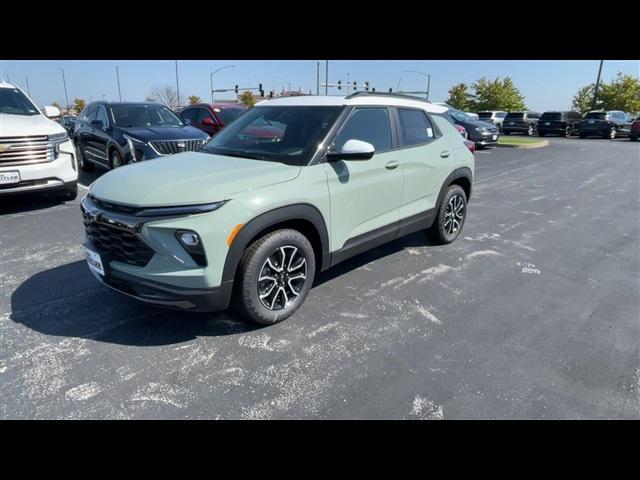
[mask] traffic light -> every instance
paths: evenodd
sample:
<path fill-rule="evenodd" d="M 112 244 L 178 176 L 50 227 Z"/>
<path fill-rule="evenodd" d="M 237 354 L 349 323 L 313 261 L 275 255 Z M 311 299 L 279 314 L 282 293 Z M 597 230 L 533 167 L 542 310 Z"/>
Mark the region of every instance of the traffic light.
<path fill-rule="evenodd" d="M 274 94 L 274 92 L 272 89 L 269 94 L 269 98 L 273 98 Z"/>
<path fill-rule="evenodd" d="M 264 91 L 262 87 L 262 85 L 260 82 L 259 86 L 259 90 L 261 98 L 262 97 L 264 97 Z"/>
<path fill-rule="evenodd" d="M 374 86 L 372 89 L 372 92 L 375 92 L 376 90 Z"/>
<path fill-rule="evenodd" d="M 337 85 L 338 90 L 341 90 L 341 80 L 340 80 L 336 83 L 338 83 L 338 87 Z"/>
<path fill-rule="evenodd" d="M 353 83 L 353 86 L 354 92 L 357 88 L 357 83 L 355 80 Z"/>
<path fill-rule="evenodd" d="M 365 91 L 368 91 L 369 89 L 369 82 L 367 81 L 364 82 L 365 87 Z"/>
<path fill-rule="evenodd" d="M 392 88 L 390 87 L 388 91 L 390 93 L 392 93 Z"/>
<path fill-rule="evenodd" d="M 239 92 L 239 85 L 235 85 L 235 93 L 238 94 Z"/>

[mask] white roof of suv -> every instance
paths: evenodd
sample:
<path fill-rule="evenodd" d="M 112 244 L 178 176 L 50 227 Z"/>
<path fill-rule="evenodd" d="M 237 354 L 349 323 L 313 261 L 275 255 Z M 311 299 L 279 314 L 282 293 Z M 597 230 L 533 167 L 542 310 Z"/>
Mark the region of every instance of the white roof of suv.
<path fill-rule="evenodd" d="M 358 105 L 373 105 L 407 107 L 419 108 L 431 113 L 443 113 L 449 110 L 445 107 L 434 104 L 417 98 L 413 99 L 397 95 L 368 93 L 359 95 L 345 97 L 339 96 L 299 96 L 285 97 L 267 100 L 257 103 L 256 106 L 331 106 Z"/>

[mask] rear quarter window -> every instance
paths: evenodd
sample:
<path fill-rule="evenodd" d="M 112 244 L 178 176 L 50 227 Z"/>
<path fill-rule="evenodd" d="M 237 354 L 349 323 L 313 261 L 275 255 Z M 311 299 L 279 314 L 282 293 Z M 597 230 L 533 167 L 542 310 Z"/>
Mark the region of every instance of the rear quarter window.
<path fill-rule="evenodd" d="M 407 147 L 427 143 L 433 140 L 435 135 L 433 127 L 431 123 L 424 112 L 420 110 L 398 108 L 398 114 L 401 140 L 402 146 Z"/>

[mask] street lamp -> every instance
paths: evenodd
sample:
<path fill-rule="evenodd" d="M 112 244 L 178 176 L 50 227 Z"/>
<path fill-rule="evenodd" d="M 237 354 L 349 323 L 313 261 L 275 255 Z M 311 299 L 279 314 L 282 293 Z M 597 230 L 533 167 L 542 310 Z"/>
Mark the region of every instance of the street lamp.
<path fill-rule="evenodd" d="M 212 105 L 214 102 L 213 83 L 213 75 L 218 72 L 222 70 L 228 68 L 232 68 L 236 66 L 234 65 L 228 65 L 220 68 L 210 73 L 210 81 L 211 97 L 211 101 Z"/>
<path fill-rule="evenodd" d="M 65 94 L 66 106 L 68 112 L 69 109 L 69 103 L 68 99 L 66 81 L 64 71 L 63 67 L 62 69 L 61 67 L 60 70 L 62 73 L 62 77 Z"/>
<path fill-rule="evenodd" d="M 430 74 L 427 74 L 420 71 L 411 70 L 407 71 L 405 69 L 404 73 L 416 73 L 424 76 L 427 77 L 427 83 L 426 98 L 427 102 L 429 100 L 430 80 Z"/>

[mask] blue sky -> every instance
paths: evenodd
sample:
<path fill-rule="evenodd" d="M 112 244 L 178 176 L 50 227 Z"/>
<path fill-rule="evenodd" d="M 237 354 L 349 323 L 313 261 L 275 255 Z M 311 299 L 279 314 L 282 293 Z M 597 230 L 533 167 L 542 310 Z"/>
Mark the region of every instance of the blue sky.
<path fill-rule="evenodd" d="M 414 73 L 404 73 L 404 70 L 417 70 L 431 74 L 431 101 L 444 101 L 451 85 L 462 82 L 471 83 L 483 76 L 490 78 L 510 76 L 523 94 L 528 108 L 540 111 L 570 107 L 572 97 L 578 88 L 595 80 L 599 61 L 341 61 L 329 62 L 329 82 L 352 80 L 360 82 L 368 81 L 381 92 L 391 87 L 395 90 L 399 83 L 402 90 L 421 90 L 425 88 L 426 78 Z M 64 92 L 60 68 L 64 68 L 70 103 L 74 97 L 81 97 L 87 101 L 101 99 L 118 100 L 115 66 L 119 66 L 123 100 L 142 101 L 155 86 L 171 85 L 175 87 L 175 61 L 0 61 L 0 76 L 25 89 L 28 76 L 31 95 L 38 105 L 49 104 L 54 101 L 64 104 Z M 196 94 L 205 101 L 210 100 L 210 72 L 226 65 L 235 64 L 234 68 L 226 69 L 214 74 L 214 88 L 232 88 L 236 83 L 242 86 L 256 86 L 261 82 L 265 90 L 287 88 L 316 91 L 316 60 L 304 61 L 243 61 L 178 61 L 181 98 Z M 609 81 L 620 71 L 638 77 L 640 73 L 640 61 L 604 61 L 603 74 L 604 81 Z M 233 98 L 233 94 L 216 94 L 216 100 Z M 321 61 L 321 82 L 324 82 L 324 61 Z M 339 94 L 337 90 L 330 90 L 330 94 Z"/>

